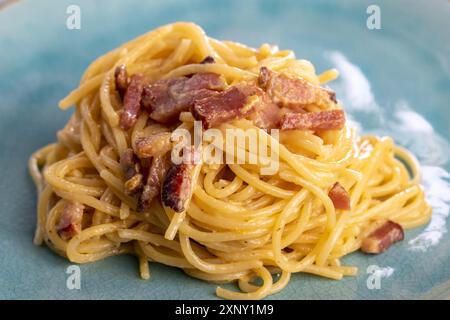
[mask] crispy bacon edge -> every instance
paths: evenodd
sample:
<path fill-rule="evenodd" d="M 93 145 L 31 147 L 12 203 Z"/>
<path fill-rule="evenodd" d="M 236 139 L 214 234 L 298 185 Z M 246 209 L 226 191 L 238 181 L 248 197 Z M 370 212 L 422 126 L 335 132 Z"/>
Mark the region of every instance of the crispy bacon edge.
<path fill-rule="evenodd" d="M 150 166 L 146 183 L 143 188 L 141 195 L 139 196 L 137 210 L 139 212 L 145 212 L 149 210 L 151 206 L 151 203 L 155 197 L 156 197 L 160 194 L 161 186 L 163 180 L 169 167 L 170 158 L 170 154 L 168 152 L 167 154 L 154 157 Z"/>
<path fill-rule="evenodd" d="M 200 162 L 200 153 L 194 149 L 196 148 L 192 146 L 184 149 L 183 156 L 183 163 L 179 164 L 173 164 L 168 170 L 164 178 L 161 190 L 161 200 L 164 206 L 168 207 L 174 210 L 175 212 L 180 213 L 186 210 L 186 206 L 192 195 L 193 188 L 192 181 L 196 165 Z"/>

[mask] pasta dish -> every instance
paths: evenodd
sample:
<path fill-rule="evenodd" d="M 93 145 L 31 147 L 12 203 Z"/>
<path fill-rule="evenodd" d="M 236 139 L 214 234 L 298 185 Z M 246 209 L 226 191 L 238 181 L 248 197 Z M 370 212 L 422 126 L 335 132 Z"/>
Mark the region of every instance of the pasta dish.
<path fill-rule="evenodd" d="M 337 280 L 357 273 L 357 267 L 341 264 L 341 258 L 357 250 L 377 255 L 404 238 L 404 230 L 425 224 L 432 214 L 420 184 L 420 168 L 413 155 L 395 144 L 391 137 L 359 136 L 346 120 L 344 110 L 335 93 L 324 85 L 339 76 L 334 68 L 319 74 L 308 60 L 297 59 L 292 51 L 265 44 L 256 49 L 232 41 L 221 41 L 208 37 L 200 27 L 191 23 L 174 23 L 156 29 L 124 44 L 93 61 L 82 75 L 79 86 L 60 102 L 60 108 L 76 107 L 65 127 L 57 133 L 57 141 L 35 152 L 29 160 L 29 168 L 38 191 L 37 224 L 34 241 L 37 245 L 44 244 L 73 263 L 90 263 L 113 255 L 132 254 L 138 258 L 141 278 L 150 278 L 149 263 L 155 262 L 182 269 L 187 275 L 219 284 L 216 291 L 219 297 L 230 299 L 260 299 L 280 291 L 288 284 L 292 274 L 302 272 Z M 224 289 L 220 284 L 234 281 L 240 290 Z"/>

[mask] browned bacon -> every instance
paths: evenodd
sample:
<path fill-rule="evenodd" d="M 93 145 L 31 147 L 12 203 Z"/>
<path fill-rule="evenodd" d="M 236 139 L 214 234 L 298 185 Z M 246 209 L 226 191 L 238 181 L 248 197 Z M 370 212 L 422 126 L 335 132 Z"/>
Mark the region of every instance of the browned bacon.
<path fill-rule="evenodd" d="M 338 109 L 334 110 L 330 110 L 317 112 L 303 113 L 286 113 L 283 117 L 281 123 L 281 130 L 290 130 L 294 129 L 301 130 L 311 130 L 315 131 L 328 130 L 334 130 L 343 129 L 345 122 L 345 116 L 343 111 Z"/>
<path fill-rule="evenodd" d="M 124 174 L 124 178 L 127 180 L 131 178 L 140 171 L 140 167 L 135 156 L 133 149 L 129 148 L 125 150 L 124 150 L 120 156 L 120 164 L 122 168 L 122 170 Z"/>
<path fill-rule="evenodd" d="M 128 194 L 134 194 L 142 188 L 143 184 L 143 176 L 140 172 L 141 168 L 139 163 L 132 149 L 128 148 L 122 153 L 120 157 L 120 162 L 126 183 L 124 184 L 125 190 Z"/>
<path fill-rule="evenodd" d="M 325 109 L 331 103 L 336 101 L 335 93 L 328 89 L 313 85 L 301 78 L 291 78 L 286 75 L 272 71 L 265 67 L 260 68 L 259 85 L 269 94 L 273 101 L 281 106 L 287 107 L 297 111 L 299 111 L 310 105 L 315 105 Z"/>
<path fill-rule="evenodd" d="M 214 73 L 207 72 L 205 73 L 198 73 L 187 79 L 184 83 L 180 91 L 178 91 L 175 87 L 176 95 L 181 96 L 192 91 L 203 89 L 207 89 L 220 91 L 225 89 L 226 83 L 224 79 L 221 75 Z"/>
<path fill-rule="evenodd" d="M 171 208 L 177 212 L 181 212 L 185 210 L 185 206 L 189 196 L 191 187 L 191 180 L 190 169 L 191 165 L 185 164 L 181 164 L 179 165 L 175 165 L 169 168 L 164 181 L 162 189 L 162 201 L 164 205 Z"/>
<path fill-rule="evenodd" d="M 350 210 L 350 198 L 348 193 L 342 185 L 338 182 L 336 182 L 330 190 L 328 194 L 328 195 L 332 201 L 335 208 L 337 209 Z"/>
<path fill-rule="evenodd" d="M 65 204 L 62 214 L 57 227 L 57 231 L 59 235 L 63 240 L 67 240 L 71 238 L 77 234 L 81 231 L 83 214 L 84 209 L 84 205 L 78 202 L 74 202 L 70 201 Z"/>
<path fill-rule="evenodd" d="M 361 250 L 366 253 L 377 254 L 381 253 L 388 249 L 391 245 L 398 241 L 404 240 L 404 232 L 402 227 L 398 224 L 389 220 L 377 228 L 365 238 L 362 240 Z"/>
<path fill-rule="evenodd" d="M 172 149 L 171 134 L 170 132 L 160 132 L 150 136 L 137 139 L 136 144 L 136 153 L 139 158 L 148 158 L 162 155 L 166 153 Z"/>
<path fill-rule="evenodd" d="M 194 162 L 199 156 L 193 147 L 184 150 L 183 159 L 183 163 L 179 164 L 173 164 L 168 170 L 163 183 L 161 191 L 161 200 L 164 205 L 171 208 L 176 212 L 181 212 L 186 210 L 186 205 L 190 198 L 193 186 L 192 185 L 192 178 L 194 167 L 195 167 Z"/>
<path fill-rule="evenodd" d="M 254 91 L 259 99 L 254 105 L 254 109 L 246 118 L 252 121 L 254 125 L 262 129 L 270 129 L 279 128 L 281 119 L 281 111 L 279 107 L 271 100 L 267 93 L 255 87 L 255 88 L 259 90 Z"/>
<path fill-rule="evenodd" d="M 251 114 L 254 110 L 255 106 L 259 99 L 258 95 L 251 92 L 250 95 L 246 87 L 241 87 L 233 86 L 226 90 L 208 98 L 202 99 L 196 101 L 192 110 L 193 115 L 197 120 L 201 120 L 205 129 L 213 127 L 225 122 Z"/>
<path fill-rule="evenodd" d="M 143 75 L 136 74 L 131 77 L 130 82 L 124 96 L 124 105 L 122 113 L 120 119 L 120 125 L 122 129 L 127 130 L 132 127 L 135 123 L 140 112 L 141 100 L 142 95 L 145 83 L 145 79 Z"/>
<path fill-rule="evenodd" d="M 152 84 L 145 87 L 142 99 L 142 105 L 149 111 L 151 119 L 161 123 L 170 123 L 177 120 L 180 112 L 189 110 L 197 99 L 201 99 L 215 95 L 217 90 L 222 90 L 227 86 L 224 80 L 220 75 L 213 73 L 198 73 L 189 78 L 183 77 L 159 80 Z"/>
<path fill-rule="evenodd" d="M 128 87 L 130 79 L 129 79 L 125 65 L 121 65 L 115 69 L 115 86 L 121 98 L 122 100 Z"/>
<path fill-rule="evenodd" d="M 160 194 L 161 184 L 165 176 L 170 163 L 170 154 L 165 155 L 157 156 L 153 158 L 151 166 L 148 175 L 146 183 L 140 196 L 138 202 L 138 206 L 137 208 L 139 212 L 144 212 L 149 210 L 152 200 Z"/>

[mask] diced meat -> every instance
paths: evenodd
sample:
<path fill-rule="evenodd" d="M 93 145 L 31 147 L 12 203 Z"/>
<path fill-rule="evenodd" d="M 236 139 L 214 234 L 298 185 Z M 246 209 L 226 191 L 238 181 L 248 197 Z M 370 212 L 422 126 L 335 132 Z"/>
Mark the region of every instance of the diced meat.
<path fill-rule="evenodd" d="M 191 186 L 190 169 L 191 165 L 181 164 L 170 167 L 165 178 L 162 189 L 162 201 L 164 205 L 171 208 L 177 212 L 181 212 L 185 210 L 186 202 L 190 193 Z"/>
<path fill-rule="evenodd" d="M 211 56 L 208 56 L 204 58 L 200 63 L 201 64 L 210 64 L 215 63 L 215 59 Z"/>
<path fill-rule="evenodd" d="M 179 107 L 176 102 L 174 98 L 170 95 L 169 89 L 173 86 L 177 86 L 177 84 L 185 81 L 185 76 L 180 78 L 166 79 L 156 81 L 155 83 L 145 86 L 143 93 L 142 100 L 142 107 L 146 109 L 152 117 L 152 119 L 162 123 L 169 122 L 176 118 L 178 109 L 182 110 L 185 106 Z M 167 115 L 164 115 L 164 110 L 167 110 Z"/>
<path fill-rule="evenodd" d="M 133 149 L 130 148 L 123 151 L 120 157 L 120 162 L 124 176 L 126 182 L 124 183 L 125 193 L 132 195 L 136 193 L 142 189 L 143 185 L 143 175 L 139 172 L 141 171 L 141 167 L 138 160 L 134 154 Z"/>
<path fill-rule="evenodd" d="M 260 68 L 259 85 L 266 91 L 273 100 L 273 101 L 281 106 L 287 107 L 297 111 L 301 110 L 310 105 L 315 105 L 325 110 L 332 103 L 336 101 L 336 97 L 334 92 L 328 89 L 313 85 L 301 78 L 291 78 L 286 75 L 272 71 L 265 67 Z"/>
<path fill-rule="evenodd" d="M 127 130 L 133 126 L 137 120 L 138 115 L 140 111 L 141 105 L 141 100 L 144 88 L 145 82 L 144 75 L 136 74 L 132 76 L 124 97 L 124 105 L 122 113 L 120 119 L 120 125 L 122 129 Z"/>
<path fill-rule="evenodd" d="M 138 162 L 134 153 L 133 149 L 129 148 L 125 150 L 124 150 L 120 156 L 120 165 L 121 165 L 125 180 L 131 179 L 135 175 L 140 172 L 140 166 Z"/>
<path fill-rule="evenodd" d="M 161 184 L 167 171 L 170 164 L 170 153 L 165 155 L 159 156 L 153 158 L 151 167 L 150 167 L 146 183 L 140 196 L 138 202 L 138 206 L 137 208 L 139 212 L 144 212 L 149 210 L 152 200 L 160 194 Z"/>
<path fill-rule="evenodd" d="M 208 99 L 198 100 L 194 105 L 193 114 L 196 119 L 203 121 L 203 126 L 206 128 L 214 127 L 221 123 L 235 119 L 245 117 L 253 122 L 258 128 L 267 129 L 278 128 L 280 124 L 281 116 L 280 108 L 276 105 L 264 91 L 254 85 L 246 84 L 241 84 L 232 87 Z"/>
<path fill-rule="evenodd" d="M 392 221 L 388 220 L 379 227 L 377 228 L 365 238 L 362 240 L 361 250 L 366 253 L 377 254 L 381 253 L 385 251 L 393 244 L 404 239 L 404 232 L 402 227 L 398 224 Z"/>
<path fill-rule="evenodd" d="M 161 191 L 161 198 L 163 205 L 171 208 L 176 212 L 182 212 L 186 210 L 186 206 L 192 195 L 192 184 L 193 172 L 195 167 L 194 162 L 198 157 L 194 148 L 193 147 L 189 149 L 185 149 L 185 153 L 183 154 L 184 162 L 180 164 L 173 164 L 168 170 L 165 176 Z"/>
<path fill-rule="evenodd" d="M 129 83 L 130 79 L 129 79 L 125 65 L 120 65 L 122 66 L 118 66 L 115 70 L 115 86 L 122 100 L 123 100 L 126 91 L 129 85 Z"/>
<path fill-rule="evenodd" d="M 160 132 L 147 137 L 139 138 L 136 142 L 136 153 L 139 158 L 146 158 L 163 155 L 172 149 L 171 134 L 170 132 Z"/>
<path fill-rule="evenodd" d="M 336 182 L 330 190 L 328 194 L 328 195 L 332 201 L 335 208 L 337 209 L 350 210 L 350 198 L 348 193 L 342 185 L 338 182 Z"/>
<path fill-rule="evenodd" d="M 189 110 L 195 102 L 195 101 L 211 97 L 217 94 L 217 92 L 213 90 L 205 89 L 198 89 L 200 90 L 191 91 L 185 94 L 177 96 L 175 99 L 169 91 L 161 94 L 167 98 L 163 98 L 159 101 L 165 99 L 167 102 L 155 103 L 154 108 L 150 113 L 150 118 L 160 123 L 167 124 L 171 124 L 175 122 L 179 119 L 179 114 Z"/>
<path fill-rule="evenodd" d="M 189 92 L 202 89 L 206 89 L 220 91 L 226 89 L 226 83 L 223 77 L 219 74 L 206 72 L 207 73 L 198 73 L 189 78 L 183 83 L 181 87 L 175 88 L 177 87 L 170 88 L 172 92 L 173 96 L 180 97 Z"/>
<path fill-rule="evenodd" d="M 73 202 L 71 201 L 66 203 L 64 207 L 57 227 L 57 231 L 59 235 L 63 240 L 67 240 L 71 238 L 81 232 L 83 213 L 84 209 L 84 205 L 78 202 Z"/>
<path fill-rule="evenodd" d="M 231 120 L 244 117 L 254 112 L 256 104 L 259 102 L 260 98 L 256 92 L 250 90 L 246 87 L 240 87 L 234 86 L 211 97 L 199 100 L 195 102 L 192 112 L 195 119 L 202 121 L 203 126 L 205 129 L 210 128 Z"/>
<path fill-rule="evenodd" d="M 286 113 L 283 117 L 281 123 L 281 130 L 290 130 L 294 129 L 301 130 L 311 130 L 315 131 L 328 130 L 335 130 L 342 129 L 345 124 L 345 116 L 343 111 L 338 109 L 334 110 L 330 110 L 317 112 L 303 113 Z"/>
<path fill-rule="evenodd" d="M 272 129 L 279 128 L 280 122 L 280 110 L 277 105 L 273 103 L 267 104 L 260 104 L 261 109 L 256 108 L 257 110 L 249 115 L 248 119 L 252 121 L 254 125 L 262 129 Z"/>
<path fill-rule="evenodd" d="M 217 91 L 223 90 L 226 86 L 226 82 L 220 75 L 213 73 L 198 73 L 189 78 L 185 77 L 181 77 L 167 80 L 166 79 L 157 81 L 153 84 L 146 86 L 143 93 L 142 102 L 143 107 L 149 111 L 151 119 L 161 123 L 172 123 L 178 119 L 180 112 L 187 111 L 191 108 L 195 101 L 201 99 L 215 95 Z"/>
<path fill-rule="evenodd" d="M 281 115 L 281 111 L 279 107 L 271 100 L 267 93 L 266 93 L 258 88 L 257 89 L 256 93 L 260 100 L 254 105 L 254 110 L 246 118 L 252 121 L 254 125 L 262 129 L 272 129 L 280 127 Z"/>

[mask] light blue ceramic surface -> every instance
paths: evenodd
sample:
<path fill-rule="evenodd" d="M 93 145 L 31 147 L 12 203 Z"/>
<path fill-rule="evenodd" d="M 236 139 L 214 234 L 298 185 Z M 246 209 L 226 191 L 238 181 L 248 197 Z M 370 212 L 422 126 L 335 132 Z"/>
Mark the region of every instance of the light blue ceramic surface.
<path fill-rule="evenodd" d="M 342 77 L 332 85 L 355 123 L 366 133 L 388 134 L 415 153 L 424 166 L 424 185 L 434 209 L 433 219 L 428 226 L 407 232 L 405 240 L 384 254 L 377 256 L 368 256 L 358 253 L 346 257 L 343 262 L 360 267 L 359 276 L 346 278 L 339 282 L 302 274 L 293 276 L 287 288 L 268 299 L 394 299 L 430 297 L 450 298 L 450 239 L 447 226 L 450 202 L 449 170 L 450 104 L 450 3 L 446 1 L 253 1 L 236 0 L 230 1 L 195 0 L 191 1 L 69 1 L 18 1 L 0 11 L 0 298 L 55 299 L 175 299 L 214 298 L 215 285 L 190 278 L 179 270 L 151 263 L 151 279 L 145 282 L 139 278 L 136 259 L 128 256 L 116 257 L 81 267 L 82 277 L 81 290 L 66 289 L 66 268 L 71 264 L 44 247 L 35 247 L 32 243 L 35 221 L 36 196 L 33 184 L 27 173 L 26 162 L 32 151 L 54 140 L 56 131 L 64 125 L 70 113 L 57 109 L 57 101 L 76 86 L 85 67 L 99 55 L 138 35 L 163 24 L 180 20 L 193 21 L 201 25 L 212 37 L 239 41 L 254 46 L 267 42 L 295 50 L 297 56 L 311 60 L 320 72 L 332 66 L 340 69 Z M 66 8 L 71 3 L 81 7 L 81 30 L 66 30 Z M 369 30 L 366 26 L 368 4 L 378 4 L 381 10 L 382 30 Z M 372 290 L 367 287 L 367 269 L 371 264 L 381 267 L 381 288 Z"/>

